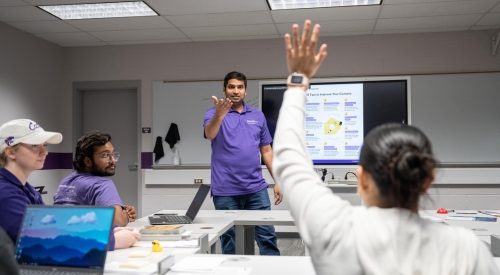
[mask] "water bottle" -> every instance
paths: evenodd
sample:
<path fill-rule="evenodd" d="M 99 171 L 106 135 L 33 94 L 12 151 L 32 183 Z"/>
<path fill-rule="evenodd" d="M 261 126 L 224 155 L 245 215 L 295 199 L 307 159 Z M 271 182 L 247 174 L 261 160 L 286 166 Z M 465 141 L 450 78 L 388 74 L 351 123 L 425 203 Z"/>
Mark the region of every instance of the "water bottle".
<path fill-rule="evenodd" d="M 180 165 L 180 161 L 179 148 L 178 150 L 177 146 L 175 146 L 174 161 L 174 166 L 176 166 Z"/>

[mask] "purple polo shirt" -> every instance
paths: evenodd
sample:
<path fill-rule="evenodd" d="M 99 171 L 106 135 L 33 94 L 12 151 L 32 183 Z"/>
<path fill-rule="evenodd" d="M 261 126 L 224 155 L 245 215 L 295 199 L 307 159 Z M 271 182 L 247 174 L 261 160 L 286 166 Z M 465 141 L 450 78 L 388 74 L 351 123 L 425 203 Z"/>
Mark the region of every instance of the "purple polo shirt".
<path fill-rule="evenodd" d="M 260 147 L 270 144 L 272 141 L 264 115 L 261 111 L 244 103 L 244 107 L 241 113 L 234 110 L 230 109 L 223 120 L 217 136 L 211 142 L 212 149 L 211 162 L 211 185 L 212 195 L 217 196 L 230 196 L 250 194 L 254 193 L 268 187 L 268 184 L 262 176 L 260 156 Z M 204 119 L 204 127 L 208 124 L 215 114 L 215 108 L 213 107 L 206 112 Z"/>
<path fill-rule="evenodd" d="M 0 215 L 0 225 L 12 240 L 15 245 L 26 206 L 31 204 L 44 205 L 41 195 L 27 182 L 24 186 L 11 172 L 4 168 L 0 168 Z"/>
<path fill-rule="evenodd" d="M 74 172 L 62 180 L 54 197 L 54 204 L 88 205 L 107 206 L 119 205 L 124 207 L 113 181 L 107 178 L 86 173 Z"/>

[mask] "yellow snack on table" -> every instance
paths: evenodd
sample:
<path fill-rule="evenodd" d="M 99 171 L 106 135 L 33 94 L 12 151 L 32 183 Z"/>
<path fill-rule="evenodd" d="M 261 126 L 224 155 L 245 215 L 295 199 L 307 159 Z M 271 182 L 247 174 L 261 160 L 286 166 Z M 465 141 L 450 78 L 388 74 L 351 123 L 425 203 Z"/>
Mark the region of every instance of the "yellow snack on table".
<path fill-rule="evenodd" d="M 155 240 L 151 243 L 153 244 L 152 249 L 153 252 L 162 252 L 163 249 L 158 240 Z"/>

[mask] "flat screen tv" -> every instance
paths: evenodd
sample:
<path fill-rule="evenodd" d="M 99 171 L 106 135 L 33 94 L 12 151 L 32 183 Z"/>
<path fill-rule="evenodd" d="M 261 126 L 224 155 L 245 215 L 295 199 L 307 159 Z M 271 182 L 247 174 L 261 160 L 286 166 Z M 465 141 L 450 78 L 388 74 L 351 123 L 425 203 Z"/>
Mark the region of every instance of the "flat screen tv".
<path fill-rule="evenodd" d="M 312 79 L 309 90 L 305 91 L 307 98 L 305 108 L 306 116 L 304 121 L 296 123 L 304 123 L 304 138 L 313 163 L 319 165 L 358 165 L 360 151 L 364 138 L 369 131 L 379 125 L 389 122 L 411 124 L 410 99 L 410 77 L 392 78 L 320 79 L 322 80 Z M 266 118 L 268 127 L 273 138 L 284 93 L 288 87 L 283 81 L 266 81 L 260 83 L 260 107 Z"/>

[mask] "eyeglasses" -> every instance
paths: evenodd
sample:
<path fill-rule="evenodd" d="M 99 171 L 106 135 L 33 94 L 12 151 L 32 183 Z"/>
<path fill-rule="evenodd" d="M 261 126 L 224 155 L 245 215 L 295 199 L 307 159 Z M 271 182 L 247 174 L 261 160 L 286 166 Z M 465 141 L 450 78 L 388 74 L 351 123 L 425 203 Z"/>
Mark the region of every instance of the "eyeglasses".
<path fill-rule="evenodd" d="M 116 162 L 117 162 L 120 156 L 120 153 L 119 152 L 109 153 L 107 152 L 100 155 L 100 157 L 104 159 L 106 159 L 107 162 L 110 162 L 112 157 Z"/>

